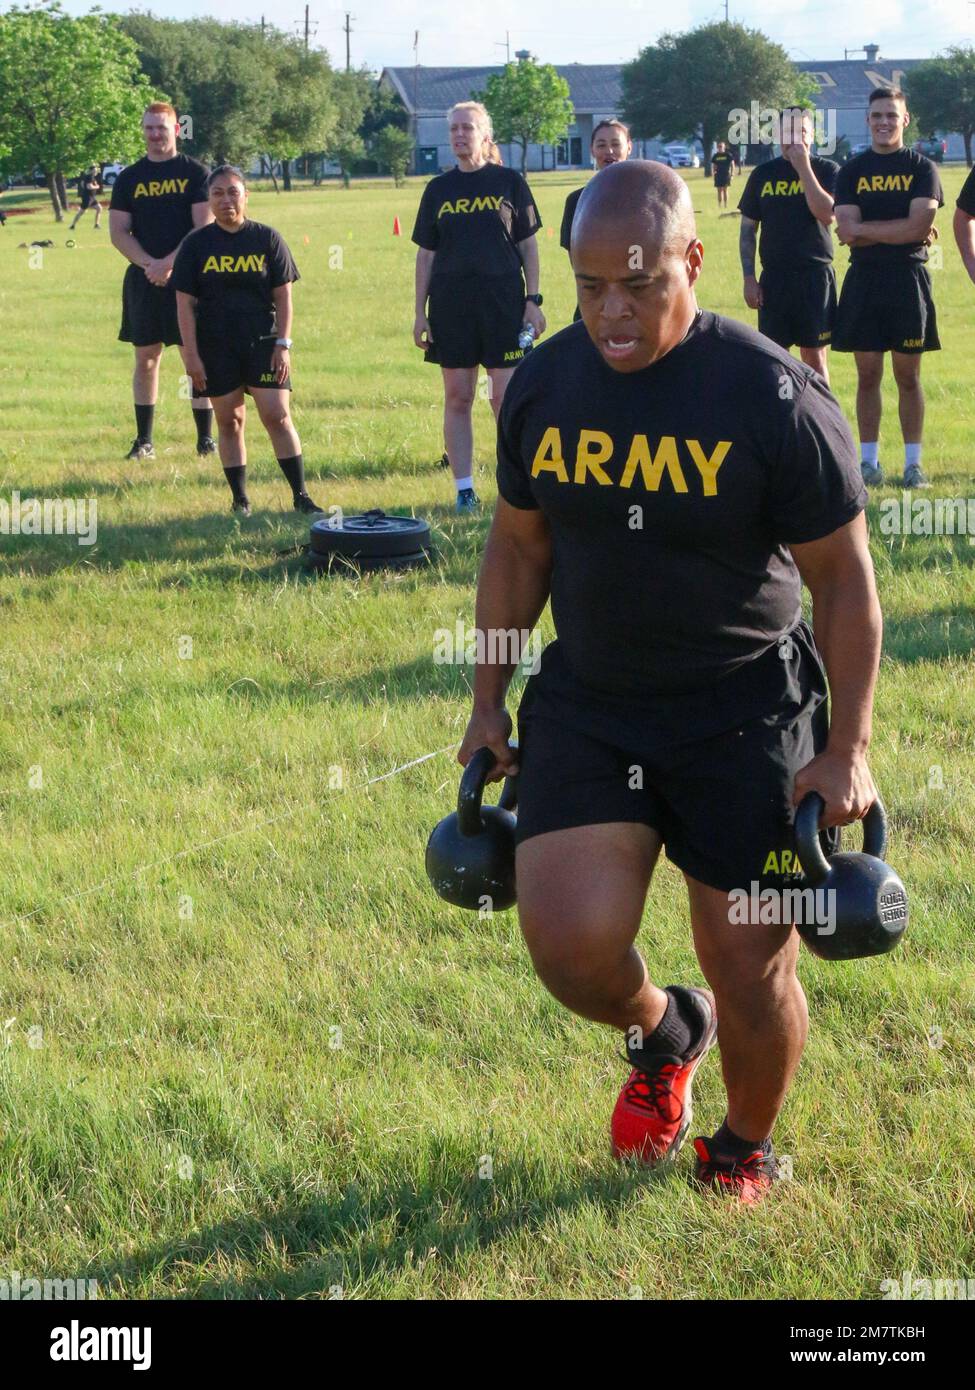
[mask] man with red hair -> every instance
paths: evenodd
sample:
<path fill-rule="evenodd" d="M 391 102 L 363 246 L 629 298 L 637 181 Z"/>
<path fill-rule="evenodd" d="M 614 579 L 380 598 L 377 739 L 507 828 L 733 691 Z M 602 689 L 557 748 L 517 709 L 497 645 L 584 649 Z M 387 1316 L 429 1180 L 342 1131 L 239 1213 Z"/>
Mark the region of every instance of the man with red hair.
<path fill-rule="evenodd" d="M 123 311 L 119 339 L 133 344 L 135 355 L 133 390 L 137 435 L 126 457 L 131 460 L 155 457 L 152 436 L 162 348 L 180 344 L 175 293 L 169 282 L 176 251 L 187 233 L 212 221 L 206 188 L 207 168 L 198 161 L 177 152 L 178 116 L 171 104 L 157 100 L 147 107 L 142 123 L 147 155 L 121 171 L 112 190 L 109 219 L 111 242 L 130 264 L 123 280 Z M 203 456 L 216 452 L 209 398 L 192 398 L 197 434 L 197 454 Z"/>

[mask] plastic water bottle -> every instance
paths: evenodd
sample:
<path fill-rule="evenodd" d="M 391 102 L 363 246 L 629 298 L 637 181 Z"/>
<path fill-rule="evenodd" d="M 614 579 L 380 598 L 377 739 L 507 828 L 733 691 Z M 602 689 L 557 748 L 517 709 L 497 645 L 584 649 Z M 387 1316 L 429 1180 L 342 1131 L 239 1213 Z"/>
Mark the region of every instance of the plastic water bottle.
<path fill-rule="evenodd" d="M 521 350 L 526 351 L 531 347 L 535 337 L 535 330 L 533 325 L 525 323 L 518 337 L 518 345 Z"/>

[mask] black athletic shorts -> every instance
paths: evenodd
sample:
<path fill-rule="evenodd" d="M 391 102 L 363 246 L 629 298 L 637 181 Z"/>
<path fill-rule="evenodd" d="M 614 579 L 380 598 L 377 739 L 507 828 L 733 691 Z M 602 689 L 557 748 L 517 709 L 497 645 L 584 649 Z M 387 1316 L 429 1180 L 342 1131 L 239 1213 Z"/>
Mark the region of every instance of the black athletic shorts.
<path fill-rule="evenodd" d="M 206 390 L 211 398 L 224 395 L 241 388 L 292 390 L 290 375 L 282 385 L 276 382 L 271 362 L 277 334 L 271 315 L 250 319 L 236 318 L 232 321 L 212 323 L 200 319 L 197 324 L 197 346 L 206 371 Z"/>
<path fill-rule="evenodd" d="M 833 332 L 833 347 L 838 351 L 884 352 L 889 350 L 912 355 L 937 350 L 940 346 L 929 271 L 922 262 L 891 262 L 882 263 L 855 262 L 850 265 L 842 285 Z"/>
<path fill-rule="evenodd" d="M 496 276 L 434 276 L 429 287 L 428 314 L 433 345 L 425 352 L 425 360 L 447 368 L 516 366 L 527 354 L 517 343 L 524 322 L 525 288 L 520 274 Z"/>
<path fill-rule="evenodd" d="M 129 342 L 137 346 L 147 346 L 160 343 L 166 346 L 181 344 L 178 325 L 175 290 L 169 285 L 162 287 L 153 285 L 147 278 L 142 267 L 130 264 L 124 276 L 122 320 L 118 337 L 120 341 Z"/>
<path fill-rule="evenodd" d="M 755 660 L 703 691 L 647 698 L 638 705 L 583 689 L 565 668 L 557 641 L 546 647 L 539 672 L 528 680 L 518 713 L 519 760 L 517 842 L 564 828 L 611 822 L 638 822 L 660 833 L 668 859 L 689 876 L 721 891 L 783 888 L 796 881 L 792 794 L 795 774 L 825 746 L 828 729 L 827 682 L 811 631 L 804 621 Z M 824 845 L 837 843 L 837 831 L 824 832 Z"/>
<path fill-rule="evenodd" d="M 795 345 L 801 348 L 823 348 L 830 344 L 837 303 L 836 279 L 832 264 L 815 262 L 787 270 L 763 269 L 760 281 L 764 301 L 758 312 L 758 331 L 787 350 Z"/>

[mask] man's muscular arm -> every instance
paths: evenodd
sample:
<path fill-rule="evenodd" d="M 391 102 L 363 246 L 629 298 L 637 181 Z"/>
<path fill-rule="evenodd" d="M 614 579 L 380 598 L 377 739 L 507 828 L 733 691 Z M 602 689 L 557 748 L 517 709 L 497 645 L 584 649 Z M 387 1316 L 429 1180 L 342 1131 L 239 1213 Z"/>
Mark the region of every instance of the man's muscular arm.
<path fill-rule="evenodd" d="M 482 561 L 478 584 L 475 614 L 476 629 L 485 635 L 479 647 L 486 656 L 498 647 L 486 639 L 489 631 L 533 631 L 549 596 L 552 558 L 549 526 L 541 510 L 519 509 L 499 497 Z M 475 667 L 473 712 L 457 759 L 465 766 L 478 747 L 489 746 L 499 760 L 489 781 L 518 770 L 515 758 L 507 743 L 512 724 L 505 710 L 505 695 L 517 663 L 491 664 L 484 662 Z"/>
<path fill-rule="evenodd" d="M 812 597 L 814 634 L 828 674 L 831 705 L 830 731 L 826 749 L 797 773 L 793 798 L 796 805 L 810 789 L 818 791 L 827 801 L 821 825 L 842 825 L 864 817 L 877 794 L 866 760 L 872 729 L 872 706 L 881 650 L 882 618 L 868 546 L 865 517 L 861 513 L 844 527 L 819 540 L 789 547 Z"/>

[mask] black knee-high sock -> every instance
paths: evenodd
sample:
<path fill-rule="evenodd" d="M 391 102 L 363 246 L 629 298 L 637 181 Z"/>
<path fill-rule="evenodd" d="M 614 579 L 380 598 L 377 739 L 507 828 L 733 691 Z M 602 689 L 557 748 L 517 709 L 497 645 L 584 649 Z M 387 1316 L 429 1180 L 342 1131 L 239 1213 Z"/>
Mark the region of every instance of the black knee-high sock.
<path fill-rule="evenodd" d="M 231 467 L 225 467 L 223 471 L 230 487 L 235 501 L 247 501 L 246 486 L 246 465 Z"/>
<path fill-rule="evenodd" d="M 292 490 L 295 500 L 305 493 L 305 484 L 302 453 L 290 458 L 278 459 L 278 463 Z"/>
<path fill-rule="evenodd" d="M 155 405 L 134 404 L 137 436 L 141 441 L 151 442 L 152 437 Z"/>
<path fill-rule="evenodd" d="M 212 435 L 213 412 L 211 406 L 200 406 L 195 397 L 192 402 L 192 407 L 197 433 L 198 443 Z"/>

